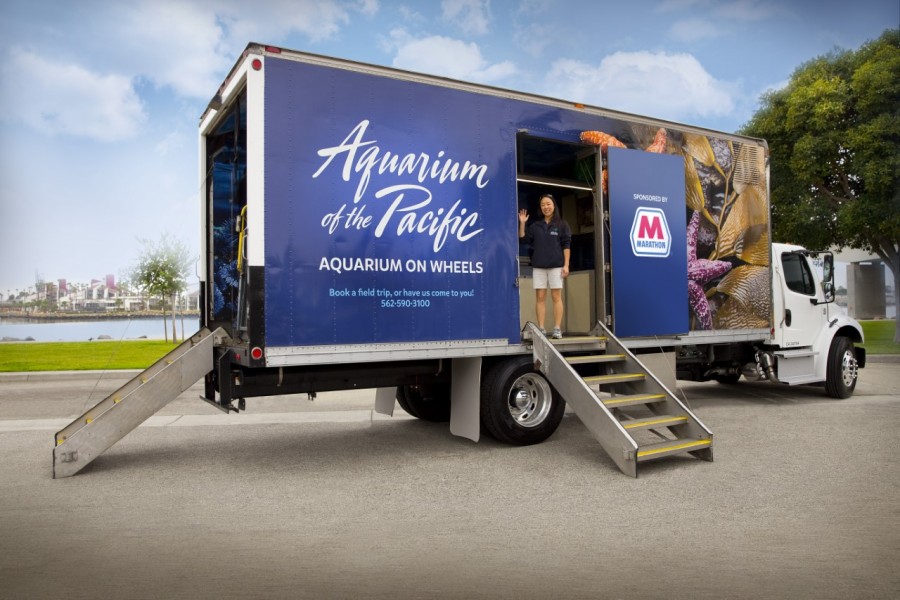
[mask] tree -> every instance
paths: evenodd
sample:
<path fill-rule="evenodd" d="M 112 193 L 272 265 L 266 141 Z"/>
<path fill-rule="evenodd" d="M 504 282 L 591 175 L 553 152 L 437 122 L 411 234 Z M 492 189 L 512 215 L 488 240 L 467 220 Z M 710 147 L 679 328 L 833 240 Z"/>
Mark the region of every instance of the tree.
<path fill-rule="evenodd" d="M 744 134 L 767 139 L 770 150 L 773 238 L 801 244 L 811 248 L 846 247 L 863 249 L 876 254 L 890 267 L 896 285 L 900 280 L 900 29 L 891 29 L 854 51 L 835 51 L 807 62 L 796 70 L 785 88 L 763 94 L 761 107 L 742 130 Z M 894 341 L 900 344 L 900 322 L 896 321 Z"/>
<path fill-rule="evenodd" d="M 142 251 L 130 274 L 133 283 L 149 295 L 159 297 L 163 302 L 165 339 L 168 341 L 167 325 L 165 315 L 166 299 L 172 298 L 172 340 L 174 344 L 177 340 L 175 314 L 176 304 L 175 297 L 186 288 L 191 264 L 191 256 L 185 245 L 179 241 L 173 239 L 167 234 L 163 234 L 157 242 L 139 239 L 143 246 Z"/>

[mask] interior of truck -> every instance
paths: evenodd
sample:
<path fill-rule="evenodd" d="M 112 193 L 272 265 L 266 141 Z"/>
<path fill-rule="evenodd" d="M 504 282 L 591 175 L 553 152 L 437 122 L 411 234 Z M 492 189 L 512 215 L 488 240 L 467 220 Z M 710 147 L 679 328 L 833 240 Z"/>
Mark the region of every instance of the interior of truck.
<path fill-rule="evenodd" d="M 211 328 L 222 327 L 232 335 L 246 328 L 245 313 L 237 307 L 245 307 L 242 256 L 247 230 L 244 210 L 247 204 L 246 173 L 246 92 L 242 92 L 227 109 L 221 111 L 222 117 L 212 133 L 206 137 L 206 160 L 207 230 L 206 248 L 212 259 L 206 262 L 210 270 L 206 275 L 209 316 L 207 326 Z"/>
<path fill-rule="evenodd" d="M 598 228 L 602 221 L 602 211 L 599 207 L 600 195 L 597 191 L 599 153 L 597 147 L 561 141 L 520 133 L 517 138 L 517 182 L 518 208 L 527 210 L 530 224 L 533 220 L 541 218 L 539 206 L 541 195 L 551 193 L 557 201 L 561 216 L 571 228 L 570 273 L 563 286 L 563 331 L 570 335 L 588 333 L 595 327 L 598 311 L 597 302 L 598 294 L 596 266 L 599 255 L 597 248 L 604 238 Z M 530 249 L 526 244 L 519 244 L 519 257 L 520 325 L 536 320 Z M 548 295 L 546 324 L 553 323 L 553 307 Z"/>

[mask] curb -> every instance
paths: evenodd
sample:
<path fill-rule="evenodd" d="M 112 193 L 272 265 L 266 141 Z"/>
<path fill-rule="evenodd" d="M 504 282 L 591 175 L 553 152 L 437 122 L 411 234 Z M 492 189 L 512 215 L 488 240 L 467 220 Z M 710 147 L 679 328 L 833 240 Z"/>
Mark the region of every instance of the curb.
<path fill-rule="evenodd" d="M 879 355 L 866 355 L 866 362 L 877 363 L 900 363 L 900 354 L 883 354 Z"/>
<path fill-rule="evenodd" d="M 73 371 L 46 371 L 24 372 L 10 372 L 0 373 L 0 382 L 16 383 L 46 381 L 79 380 L 97 380 L 106 378 L 119 380 L 132 378 L 144 371 L 138 369 L 131 370 L 117 370 L 99 371 L 95 370 Z"/>
<path fill-rule="evenodd" d="M 95 370 L 73 371 L 46 371 L 24 372 L 0 372 L 0 382 L 17 383 L 56 380 L 96 380 L 105 378 L 112 379 L 131 379 L 144 371 L 138 369 L 129 370 L 113 370 L 103 371 Z M 900 363 L 900 354 L 882 354 L 878 355 L 867 355 L 866 359 L 867 363 Z"/>

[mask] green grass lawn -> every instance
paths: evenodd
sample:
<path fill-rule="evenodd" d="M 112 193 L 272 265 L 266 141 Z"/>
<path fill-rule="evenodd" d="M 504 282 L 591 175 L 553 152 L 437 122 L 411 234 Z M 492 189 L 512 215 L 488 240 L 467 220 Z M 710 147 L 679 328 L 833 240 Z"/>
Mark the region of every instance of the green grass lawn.
<path fill-rule="evenodd" d="M 0 343 L 0 372 L 19 372 L 42 371 L 144 369 L 177 346 L 161 340 L 135 340 L 131 341 L 52 342 Z M 900 344 L 892 343 L 895 325 L 894 320 L 862 321 L 866 342 L 864 346 L 868 355 L 881 354 L 900 354 Z"/>
<path fill-rule="evenodd" d="M 67 370 L 98 370 L 145 369 L 177 346 L 162 340 L 136 340 L 131 341 L 55 342 L 44 343 L 32 342 L 0 344 L 0 372 L 58 371 Z"/>
<path fill-rule="evenodd" d="M 895 320 L 879 320 L 877 321 L 861 321 L 865 337 L 865 342 L 863 345 L 868 355 L 881 354 L 900 354 L 900 345 L 893 342 L 895 327 Z"/>

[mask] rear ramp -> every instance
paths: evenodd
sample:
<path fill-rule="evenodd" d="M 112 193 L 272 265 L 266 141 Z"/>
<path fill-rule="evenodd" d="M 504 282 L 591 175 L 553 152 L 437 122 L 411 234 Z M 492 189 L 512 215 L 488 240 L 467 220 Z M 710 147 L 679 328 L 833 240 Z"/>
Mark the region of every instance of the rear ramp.
<path fill-rule="evenodd" d="M 214 348 L 216 341 L 227 337 L 223 329 L 217 329 L 213 332 L 204 328 L 189 338 L 158 361 L 93 407 L 55 435 L 55 447 L 53 451 L 53 478 L 67 477 L 77 473 L 114 444 L 197 382 L 214 368 Z"/>
<path fill-rule="evenodd" d="M 597 324 L 603 335 L 590 338 L 565 338 L 558 340 L 548 340 L 533 323 L 529 323 L 535 368 L 543 373 L 591 432 L 616 464 L 626 474 L 637 477 L 639 463 L 671 456 L 689 454 L 695 457 L 711 461 L 713 436 L 688 407 L 660 382 L 602 323 Z M 585 343 L 589 339 L 594 341 L 592 346 Z"/>

